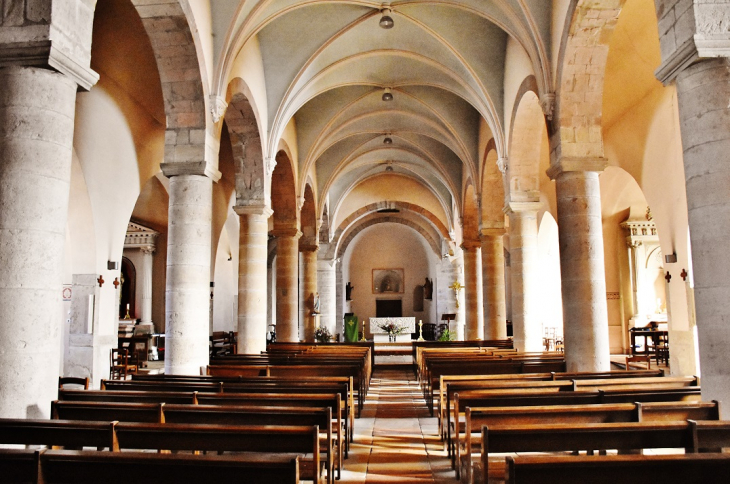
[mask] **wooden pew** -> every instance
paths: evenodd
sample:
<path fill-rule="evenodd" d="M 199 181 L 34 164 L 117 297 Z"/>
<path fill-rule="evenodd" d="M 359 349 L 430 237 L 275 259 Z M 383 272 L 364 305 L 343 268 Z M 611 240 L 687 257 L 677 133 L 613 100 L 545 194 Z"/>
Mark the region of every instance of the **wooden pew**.
<path fill-rule="evenodd" d="M 59 390 L 59 400 L 70 401 L 95 401 L 118 402 L 149 403 L 162 403 L 193 404 L 197 402 L 196 398 L 197 392 L 169 392 L 125 391 L 95 390 Z"/>
<path fill-rule="evenodd" d="M 0 419 L 0 444 L 37 445 L 58 446 L 76 448 L 90 447 L 99 448 L 107 448 L 113 451 L 120 451 L 115 428 L 118 422 L 50 420 L 40 419 Z"/>
<path fill-rule="evenodd" d="M 699 387 L 684 387 L 679 389 L 665 388 L 648 391 L 642 389 L 630 390 L 625 389 L 617 391 L 611 390 L 575 390 L 570 392 L 540 389 L 531 389 L 509 390 L 502 389 L 470 390 L 454 395 L 452 411 L 447 413 L 447 420 L 445 424 L 447 431 L 446 445 L 449 452 L 453 457 L 453 435 L 456 427 L 451 424 L 458 421 L 460 413 L 467 407 L 496 407 L 597 404 L 647 402 L 700 401 L 701 396 Z"/>
<path fill-rule="evenodd" d="M 354 427 L 354 398 L 352 390 L 352 377 L 306 378 L 276 377 L 263 377 L 237 380 L 213 381 L 205 381 L 176 379 L 144 380 L 102 380 L 101 388 L 117 391 L 162 391 L 222 393 L 329 393 L 336 392 L 340 393 L 346 427 L 348 442 L 352 442 Z"/>
<path fill-rule="evenodd" d="M 182 482 L 235 482 L 246 475 L 246 482 L 253 484 L 299 484 L 299 460 L 297 456 L 285 455 L 229 455 L 225 456 L 211 455 L 176 455 L 133 452 L 115 453 L 88 451 L 34 450 L 17 450 L 1 449 L 0 454 L 0 473 L 3 477 L 3 482 L 11 484 L 57 484 L 73 482 L 79 484 L 96 484 L 101 481 L 107 484 L 126 484 L 133 482 L 140 484 L 168 484 Z"/>
<path fill-rule="evenodd" d="M 118 423 L 115 427 L 119 449 L 186 451 L 275 453 L 290 453 L 311 455 L 311 464 L 306 460 L 300 460 L 300 474 L 302 478 L 312 480 L 316 483 L 321 482 L 320 434 L 318 426 L 212 425 L 179 424 Z"/>
<path fill-rule="evenodd" d="M 437 401 L 438 405 L 439 430 L 444 437 L 446 430 L 443 426 L 447 409 L 447 401 L 453 397 L 457 387 L 451 384 L 465 384 L 471 382 L 492 381 L 496 380 L 507 381 L 542 380 L 542 381 L 595 379 L 600 378 L 604 379 L 645 378 L 663 376 L 663 370 L 650 370 L 614 371 L 601 372 L 537 373 L 502 375 L 441 375 Z"/>
<path fill-rule="evenodd" d="M 686 453 L 696 453 L 703 449 L 730 447 L 730 421 L 713 421 L 699 422 L 691 421 L 685 422 L 612 423 L 582 424 L 547 424 L 539 426 L 520 425 L 489 428 L 482 426 L 482 452 L 481 461 L 485 482 L 489 475 L 489 453 L 512 452 L 551 452 L 617 449 L 622 451 L 652 448 L 675 448 L 684 449 Z"/>
<path fill-rule="evenodd" d="M 466 470 L 467 482 L 471 482 L 472 453 L 481 446 L 480 433 L 482 426 L 494 427 L 514 425 L 540 425 L 559 422 L 564 424 L 573 423 L 661 422 L 683 422 L 689 419 L 696 420 L 719 420 L 719 402 L 669 402 L 573 405 L 465 408 L 465 422 L 463 432 L 455 433 L 454 449 L 455 453 L 455 467 L 458 479 L 462 468 Z"/>
<path fill-rule="evenodd" d="M 328 475 L 332 475 L 336 463 L 339 475 L 342 467 L 342 427 L 336 430 L 334 439 L 332 427 L 332 409 L 328 407 L 313 408 L 291 407 L 251 407 L 195 405 L 179 405 L 123 403 L 53 401 L 52 406 L 52 418 L 66 420 L 115 420 L 121 422 L 202 424 L 225 425 L 306 425 L 310 426 L 317 425 L 324 432 L 324 442 L 323 449 L 326 456 Z"/>
<path fill-rule="evenodd" d="M 510 484 L 534 484 L 559 482 L 563 484 L 583 484 L 589 482 L 593 484 L 646 484 L 652 482 L 659 482 L 663 484 L 701 484 L 730 482 L 730 454 L 680 454 L 676 455 L 620 455 L 598 456 L 506 456 L 507 469 L 505 483 Z"/>

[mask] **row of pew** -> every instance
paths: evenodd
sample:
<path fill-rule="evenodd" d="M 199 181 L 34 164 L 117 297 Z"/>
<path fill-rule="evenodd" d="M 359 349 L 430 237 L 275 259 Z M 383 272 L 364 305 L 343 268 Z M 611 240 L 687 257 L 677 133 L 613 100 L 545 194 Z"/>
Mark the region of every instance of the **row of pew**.
<path fill-rule="evenodd" d="M 730 422 L 721 421 L 720 403 L 701 401 L 700 380 L 696 377 L 670 377 L 657 370 L 643 370 L 578 373 L 567 373 L 564 367 L 547 372 L 524 372 L 515 365 L 505 365 L 502 361 L 518 360 L 536 367 L 559 360 L 552 354 L 521 354 L 504 346 L 414 348 L 414 364 L 429 405 L 438 409 L 439 429 L 457 478 L 469 483 L 499 480 L 512 483 L 569 482 L 648 482 L 666 482 L 727 482 L 730 475 L 730 454 L 720 454 L 721 448 L 730 447 Z M 653 448 L 680 449 L 673 454 L 657 456 L 627 455 Z M 525 452 L 574 454 L 568 455 L 494 455 Z M 703 465 L 717 473 L 709 479 Z"/>
<path fill-rule="evenodd" d="M 120 482 L 119 475 L 125 475 L 125 482 L 153 482 L 136 474 L 154 475 L 157 482 L 187 482 L 197 475 L 206 483 L 215 479 L 246 475 L 246 482 L 289 483 L 303 479 L 331 484 L 340 476 L 352 440 L 357 393 L 366 391 L 372 366 L 371 347 L 299 345 L 288 352 L 254 355 L 274 376 L 251 376 L 245 368 L 249 363 L 225 363 L 232 367 L 240 365 L 244 370 L 237 374 L 232 370 L 222 377 L 211 374 L 192 376 L 156 375 L 135 375 L 131 381 L 103 380 L 100 390 L 59 389 L 59 399 L 52 403 L 52 420 L 0 419 L 0 444 L 46 445 L 50 450 L 36 451 L 4 450 L 0 452 L 0 469 L 11 468 L 17 477 L 2 482 Z M 275 370 L 281 367 L 304 367 L 295 376 L 278 375 Z M 352 369 L 347 375 L 334 375 L 330 368 L 339 366 Z M 114 469 L 121 470 L 111 479 L 99 478 Z M 164 470 L 178 466 L 181 470 L 168 472 Z"/>

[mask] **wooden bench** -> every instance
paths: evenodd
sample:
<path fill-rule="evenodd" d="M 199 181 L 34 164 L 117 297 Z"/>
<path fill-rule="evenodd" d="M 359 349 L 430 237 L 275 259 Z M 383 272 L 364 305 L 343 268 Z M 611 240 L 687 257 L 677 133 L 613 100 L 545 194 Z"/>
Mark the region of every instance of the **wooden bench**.
<path fill-rule="evenodd" d="M 730 454 L 713 453 L 709 454 L 663 455 L 620 455 L 598 456 L 506 456 L 506 483 L 511 484 L 559 482 L 563 484 L 582 484 L 590 482 L 592 484 L 646 484 L 652 482 L 667 484 L 706 484 L 710 482 L 724 483 L 730 481 Z"/>
<path fill-rule="evenodd" d="M 55 484 L 72 482 L 76 484 L 96 484 L 101 481 L 107 484 L 127 484 L 131 482 L 142 484 L 161 484 L 177 482 L 236 482 L 244 475 L 248 484 L 299 484 L 299 460 L 297 456 L 285 455 L 229 455 L 225 456 L 209 455 L 179 455 L 132 452 L 118 453 L 87 451 L 35 450 L 18 450 L 0 449 L 0 473 L 6 483 Z"/>
<path fill-rule="evenodd" d="M 300 474 L 317 482 L 321 481 L 320 435 L 318 426 L 209 425 L 158 423 L 131 423 L 46 420 L 0 419 L 0 444 L 44 445 L 51 446 L 106 448 L 113 452 L 119 452 L 123 449 L 144 450 L 237 452 L 294 454 L 311 456 L 311 465 L 309 460 L 300 462 Z M 334 479 L 331 472 L 327 478 Z"/>
<path fill-rule="evenodd" d="M 446 423 L 447 435 L 446 443 L 449 454 L 453 456 L 453 435 L 455 428 L 452 422 L 456 422 L 465 407 L 504 407 L 527 406 L 601 404 L 614 403 L 693 401 L 700 401 L 701 396 L 699 387 L 684 387 L 677 389 L 659 389 L 648 391 L 641 389 L 631 390 L 625 389 L 617 391 L 611 390 L 586 390 L 562 391 L 539 389 L 529 389 L 511 390 L 499 389 L 471 390 L 454 395 L 452 411 L 447 413 L 447 419 Z"/>
<path fill-rule="evenodd" d="M 331 407 L 310 408 L 294 407 L 251 407 L 195 405 L 175 405 L 136 403 L 80 402 L 55 401 L 52 404 L 52 418 L 67 420 L 115 420 L 121 422 L 204 424 L 221 425 L 316 425 L 323 430 L 324 438 L 322 449 L 326 457 L 326 466 L 329 476 L 333 475 L 333 470 L 335 466 L 341 475 L 342 463 L 343 430 L 341 426 L 333 432 Z"/>
<path fill-rule="evenodd" d="M 683 449 L 687 453 L 696 453 L 703 449 L 716 449 L 730 446 L 730 421 L 699 422 L 691 421 L 685 422 L 611 423 L 581 424 L 547 424 L 539 426 L 520 425 L 489 428 L 482 426 L 482 452 L 481 461 L 485 482 L 489 475 L 489 454 L 508 452 L 551 452 L 617 449 L 621 451 L 641 450 L 651 448 L 672 448 Z"/>
<path fill-rule="evenodd" d="M 467 482 L 471 482 L 472 462 L 472 453 L 481 446 L 480 433 L 482 426 L 494 427 L 514 425 L 541 425 L 559 422 L 564 424 L 573 423 L 661 422 L 683 422 L 687 420 L 719 420 L 719 402 L 676 402 L 570 405 L 509 407 L 466 408 L 463 430 L 455 434 L 454 448 L 455 452 L 455 467 L 458 479 L 462 469 L 466 470 Z"/>

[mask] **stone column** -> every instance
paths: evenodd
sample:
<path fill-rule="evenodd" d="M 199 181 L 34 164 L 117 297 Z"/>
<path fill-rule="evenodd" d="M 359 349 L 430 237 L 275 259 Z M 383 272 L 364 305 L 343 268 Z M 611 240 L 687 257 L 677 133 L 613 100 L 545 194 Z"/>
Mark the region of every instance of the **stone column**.
<path fill-rule="evenodd" d="M 484 340 L 507 339 L 506 316 L 504 249 L 503 237 L 505 230 L 501 229 L 482 229 L 482 241 L 481 245 L 482 263 L 482 271 L 484 307 Z"/>
<path fill-rule="evenodd" d="M 30 67 L 0 67 L 0 158 L 2 165 L 0 172 L 0 258 L 3 262 L 0 277 L 0 364 L 3 373 L 0 389 L 0 417 L 35 418 L 49 417 L 49 403 L 56 395 L 60 341 L 62 270 L 69 192 L 77 83 L 69 77 L 46 69 Z"/>
<path fill-rule="evenodd" d="M 684 69 L 676 78 L 684 161 L 694 282 L 694 291 L 702 381 L 702 400 L 730 401 L 730 327 L 727 322 L 730 318 L 730 258 L 728 258 L 730 226 L 730 194 L 727 189 L 730 178 L 730 108 L 727 103 L 730 98 L 730 61 L 726 58 L 700 61 Z M 681 278 L 674 272 L 672 284 Z M 722 418 L 728 418 L 728 410 L 724 410 Z"/>
<path fill-rule="evenodd" d="M 543 350 L 542 337 L 542 325 L 538 298 L 539 286 L 537 243 L 537 212 L 540 206 L 539 202 L 510 202 L 506 210 L 510 221 L 510 244 L 513 334 L 515 348 L 521 351 L 534 352 Z"/>
<path fill-rule="evenodd" d="M 315 322 L 313 317 L 315 296 L 318 295 L 318 280 L 317 262 L 318 246 L 307 244 L 305 245 L 300 245 L 300 251 L 302 255 L 303 262 L 302 287 L 303 291 L 302 294 L 303 300 L 299 302 L 303 308 L 304 341 L 313 342 L 314 340 Z M 320 300 L 320 308 L 317 309 L 321 311 L 321 297 Z"/>
<path fill-rule="evenodd" d="M 152 323 L 152 292 L 153 270 L 153 255 L 155 251 L 155 247 L 145 247 L 141 249 L 142 255 L 142 285 L 141 308 L 141 323 Z"/>
<path fill-rule="evenodd" d="M 238 331 L 238 354 L 259 354 L 266 349 L 267 315 L 267 282 L 268 230 L 268 219 L 272 213 L 271 209 L 263 206 L 235 206 L 234 210 L 239 216 L 240 227 L 239 236 L 238 297 L 237 327 Z"/>
<path fill-rule="evenodd" d="M 556 181 L 556 188 L 559 232 L 565 349 L 568 372 L 610 371 L 610 360 L 603 243 L 599 172 L 605 168 L 605 159 L 563 158 L 548 170 L 549 176 Z"/>
<path fill-rule="evenodd" d="M 278 229 L 272 232 L 277 238 L 276 283 L 276 322 L 277 342 L 294 342 L 299 341 L 298 330 L 298 250 L 298 240 L 302 233 L 295 228 L 290 229 Z"/>
<path fill-rule="evenodd" d="M 211 177 L 196 173 L 199 169 L 198 164 L 164 163 L 162 167 L 163 173 L 170 178 L 166 294 L 166 341 L 165 374 L 199 374 L 200 367 L 208 364 L 209 310 L 210 299 L 209 286 L 211 255 L 212 183 Z"/>
<path fill-rule="evenodd" d="M 317 283 L 321 304 L 321 317 L 320 322 L 321 326 L 328 328 L 334 334 L 337 330 L 336 307 L 337 286 L 336 285 L 336 270 L 337 260 L 319 259 L 317 262 Z M 344 333 L 340 336 L 344 339 Z"/>
<path fill-rule="evenodd" d="M 342 267 L 342 263 L 337 263 L 335 270 L 335 325 L 336 331 L 344 334 L 344 322 L 345 306 L 346 302 L 345 297 L 346 296 L 344 287 L 345 285 Z M 361 322 L 364 316 L 359 316 Z"/>
<path fill-rule="evenodd" d="M 481 265 L 481 246 L 479 241 L 464 241 L 461 247 L 463 251 L 464 262 L 465 320 L 466 325 L 465 330 L 465 338 L 468 340 L 478 340 L 483 338 L 484 330 L 483 295 Z"/>

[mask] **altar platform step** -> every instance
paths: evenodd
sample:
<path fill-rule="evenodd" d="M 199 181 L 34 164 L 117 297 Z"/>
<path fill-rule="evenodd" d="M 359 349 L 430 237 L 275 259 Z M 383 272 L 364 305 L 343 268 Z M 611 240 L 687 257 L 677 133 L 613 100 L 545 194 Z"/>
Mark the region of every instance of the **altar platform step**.
<path fill-rule="evenodd" d="M 412 345 L 409 343 L 395 342 L 391 343 L 385 342 L 386 343 L 375 342 L 375 356 L 391 356 L 412 355 Z"/>

